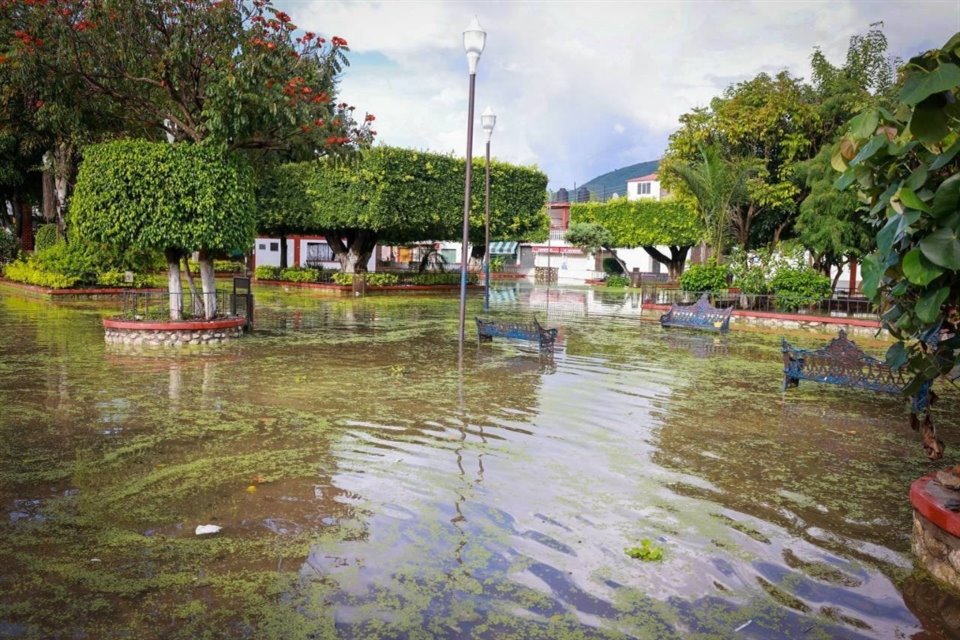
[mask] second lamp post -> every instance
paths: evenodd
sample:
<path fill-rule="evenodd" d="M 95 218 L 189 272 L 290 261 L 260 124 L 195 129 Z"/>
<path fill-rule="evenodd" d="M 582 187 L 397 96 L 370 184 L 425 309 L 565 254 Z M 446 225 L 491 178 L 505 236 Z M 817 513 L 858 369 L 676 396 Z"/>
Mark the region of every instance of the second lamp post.
<path fill-rule="evenodd" d="M 485 240 L 484 263 L 484 311 L 489 310 L 490 285 L 490 263 L 491 257 L 490 248 L 490 147 L 492 134 L 496 123 L 496 116 L 488 105 L 481 116 L 481 124 L 485 133 L 486 141 L 485 180 Z"/>
<path fill-rule="evenodd" d="M 478 62 L 485 45 L 486 35 L 475 16 L 471 23 L 463 34 L 463 41 L 469 67 L 469 89 L 465 181 L 464 212 L 462 235 L 461 270 L 460 302 L 459 307 L 459 335 L 458 340 L 459 352 L 462 356 L 464 342 L 467 280 L 469 261 L 469 217 L 471 205 L 472 157 L 474 114 L 474 99 L 476 74 Z"/>

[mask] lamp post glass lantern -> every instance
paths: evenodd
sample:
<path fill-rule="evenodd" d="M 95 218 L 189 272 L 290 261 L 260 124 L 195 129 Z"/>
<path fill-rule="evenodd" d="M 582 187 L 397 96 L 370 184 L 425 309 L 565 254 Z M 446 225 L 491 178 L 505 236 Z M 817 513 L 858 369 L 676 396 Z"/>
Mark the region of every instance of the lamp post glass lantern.
<path fill-rule="evenodd" d="M 481 115 L 481 124 L 485 133 L 486 143 L 485 172 L 485 240 L 484 263 L 484 311 L 489 310 L 490 274 L 490 149 L 492 135 L 496 122 L 496 117 L 489 105 Z"/>
<path fill-rule="evenodd" d="M 468 63 L 469 77 L 465 185 L 464 194 L 464 214 L 462 234 L 461 263 L 461 278 L 459 316 L 459 333 L 458 342 L 460 357 L 462 358 L 464 340 L 467 284 L 467 276 L 469 260 L 468 252 L 469 236 L 469 217 L 471 201 L 472 155 L 474 115 L 474 104 L 476 71 L 480 56 L 485 46 L 486 34 L 482 29 L 475 15 L 470 24 L 463 33 L 463 41 Z"/>

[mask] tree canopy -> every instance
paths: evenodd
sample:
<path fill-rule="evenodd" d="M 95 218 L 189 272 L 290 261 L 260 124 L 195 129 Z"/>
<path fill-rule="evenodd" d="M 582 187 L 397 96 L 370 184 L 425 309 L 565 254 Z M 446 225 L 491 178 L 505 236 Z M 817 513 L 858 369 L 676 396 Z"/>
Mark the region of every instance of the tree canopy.
<path fill-rule="evenodd" d="M 356 157 L 343 160 L 332 159 L 282 165 L 276 169 L 275 178 L 263 187 L 261 227 L 277 229 L 281 220 L 296 222 L 297 228 L 283 227 L 289 232 L 321 233 L 327 238 L 346 271 L 361 269 L 377 241 L 401 244 L 426 240 L 456 240 L 461 236 L 465 160 L 447 155 L 382 146 L 367 150 Z M 491 165 L 491 237 L 503 239 L 544 239 L 548 228 L 548 219 L 544 211 L 547 178 L 540 170 L 493 161 Z M 483 170 L 475 170 L 471 215 L 471 236 L 476 243 L 482 241 L 484 218 Z"/>
<path fill-rule="evenodd" d="M 579 225 L 575 231 L 573 223 L 567 235 L 568 241 L 591 252 L 591 247 L 601 247 L 609 249 L 642 247 L 651 257 L 667 266 L 672 276 L 678 277 L 682 270 L 688 249 L 704 238 L 704 227 L 696 209 L 689 201 L 677 199 L 658 201 L 650 199 L 629 200 L 625 198 L 616 198 L 603 203 L 584 203 L 571 205 L 571 222 Z M 606 236 L 585 228 L 584 224 L 597 225 L 606 231 Z M 669 257 L 658 250 L 659 246 L 666 246 L 671 253 Z"/>

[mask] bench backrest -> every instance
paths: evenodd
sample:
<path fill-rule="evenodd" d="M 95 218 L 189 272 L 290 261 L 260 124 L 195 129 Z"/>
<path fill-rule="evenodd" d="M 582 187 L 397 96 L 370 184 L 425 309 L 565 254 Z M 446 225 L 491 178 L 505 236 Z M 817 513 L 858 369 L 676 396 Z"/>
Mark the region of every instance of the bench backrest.
<path fill-rule="evenodd" d="M 719 309 L 710 304 L 707 294 L 703 294 L 697 302 L 691 305 L 685 305 L 673 304 L 668 312 L 661 317 L 661 323 L 665 326 L 684 326 L 700 328 L 706 328 L 723 331 L 728 329 L 733 307 Z"/>

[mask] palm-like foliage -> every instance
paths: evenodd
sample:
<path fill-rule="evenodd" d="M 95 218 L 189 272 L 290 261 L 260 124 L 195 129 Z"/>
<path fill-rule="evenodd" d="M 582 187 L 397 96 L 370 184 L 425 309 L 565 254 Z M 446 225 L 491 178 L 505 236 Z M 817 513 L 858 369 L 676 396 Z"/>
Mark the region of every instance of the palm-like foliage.
<path fill-rule="evenodd" d="M 700 159 L 695 162 L 676 165 L 671 169 L 695 199 L 706 230 L 706 239 L 715 256 L 719 257 L 730 228 L 730 218 L 733 208 L 747 197 L 747 182 L 754 171 L 754 164 L 742 159 L 729 159 L 724 157 L 716 145 L 700 145 Z"/>

